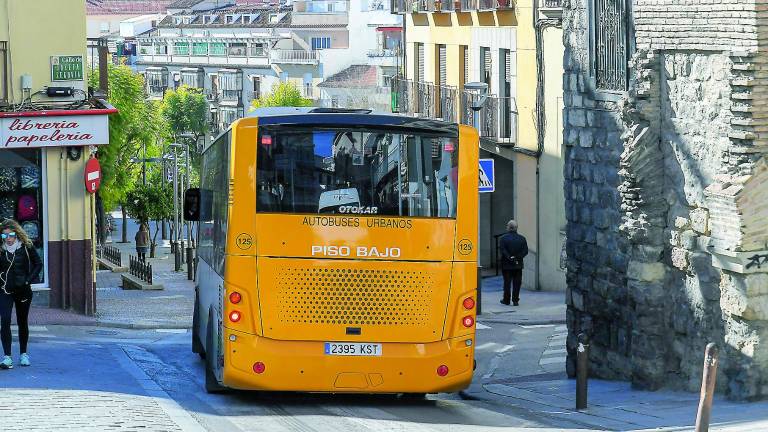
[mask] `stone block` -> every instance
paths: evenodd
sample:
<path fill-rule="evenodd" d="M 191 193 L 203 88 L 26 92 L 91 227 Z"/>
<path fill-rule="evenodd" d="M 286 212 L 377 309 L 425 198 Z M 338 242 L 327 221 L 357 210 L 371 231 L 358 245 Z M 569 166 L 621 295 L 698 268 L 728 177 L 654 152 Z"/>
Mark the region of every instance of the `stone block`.
<path fill-rule="evenodd" d="M 721 280 L 720 286 L 721 292 L 720 304 L 722 309 L 732 315 L 740 317 L 746 320 L 768 320 L 768 296 L 765 292 L 768 288 L 768 274 L 737 275 L 733 274 L 725 274 Z"/>
<path fill-rule="evenodd" d="M 666 266 L 660 262 L 656 262 L 650 263 L 633 260 L 629 262 L 627 273 L 627 277 L 638 281 L 651 282 L 662 281 L 666 272 Z"/>
<path fill-rule="evenodd" d="M 696 233 L 692 230 L 685 230 L 680 235 L 680 246 L 685 249 L 692 250 L 695 248 L 697 241 L 697 237 Z"/>
<path fill-rule="evenodd" d="M 680 238 L 681 236 L 680 232 L 678 231 L 671 231 L 670 234 L 670 244 L 673 246 L 680 246 L 681 242 Z"/>
<path fill-rule="evenodd" d="M 675 220 L 674 224 L 677 229 L 681 230 L 685 230 L 689 228 L 689 221 L 687 218 L 681 217 L 676 217 Z"/>
<path fill-rule="evenodd" d="M 584 110 L 576 109 L 567 110 L 567 124 L 573 127 L 581 128 L 586 127 L 586 115 Z"/>
<path fill-rule="evenodd" d="M 707 235 L 709 232 L 709 213 L 707 209 L 702 208 L 698 208 L 691 211 L 690 214 L 691 227 L 696 233 Z"/>
<path fill-rule="evenodd" d="M 586 128 L 582 128 L 579 133 L 579 146 L 583 148 L 589 148 L 593 147 L 594 142 L 593 141 L 593 136 L 591 130 Z"/>
<path fill-rule="evenodd" d="M 142 280 L 128 273 L 121 274 L 122 284 L 122 288 L 126 290 L 163 290 L 164 288 L 163 284 L 149 284 Z"/>
<path fill-rule="evenodd" d="M 671 257 L 672 265 L 682 271 L 687 271 L 689 263 L 689 257 L 690 253 L 685 249 L 674 247 L 676 248 L 672 248 Z"/>

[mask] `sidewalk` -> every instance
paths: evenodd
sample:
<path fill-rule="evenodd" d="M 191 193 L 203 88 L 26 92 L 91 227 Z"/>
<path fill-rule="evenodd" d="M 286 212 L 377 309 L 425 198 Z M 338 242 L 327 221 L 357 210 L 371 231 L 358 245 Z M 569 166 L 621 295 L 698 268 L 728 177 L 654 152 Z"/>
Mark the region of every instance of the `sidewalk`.
<path fill-rule="evenodd" d="M 163 284 L 165 290 L 155 291 L 123 290 L 121 286 L 121 274 L 108 271 L 98 271 L 96 276 L 97 284 L 97 324 L 101 326 L 142 329 L 169 328 L 191 328 L 194 302 L 194 282 L 187 280 L 186 264 L 182 265 L 182 271 L 174 272 L 174 259 L 169 247 L 158 247 L 156 251 L 157 258 L 147 258 L 153 269 L 153 281 Z M 128 260 L 128 255 L 136 255 L 133 243 L 111 243 L 122 251 L 124 263 Z"/>
<path fill-rule="evenodd" d="M 553 292 L 521 290 L 519 306 L 507 306 L 500 303 L 503 291 L 503 280 L 501 276 L 495 276 L 482 279 L 482 312 L 478 319 L 483 322 L 531 325 L 554 324 L 565 324 L 566 309 L 564 292 Z"/>
<path fill-rule="evenodd" d="M 593 379 L 589 380 L 589 409 L 579 412 L 575 410 L 575 380 L 568 379 L 563 373 L 556 373 L 514 378 L 503 382 L 485 384 L 483 389 L 494 395 L 501 396 L 506 403 L 536 412 L 545 412 L 552 416 L 580 423 L 586 427 L 601 430 L 690 430 L 694 428 L 699 397 L 698 393 L 667 391 L 656 392 L 633 390 L 628 382 L 608 381 Z M 714 401 L 711 422 L 711 430 L 734 431 L 768 431 L 768 401 L 749 403 L 741 403 L 728 401 L 719 396 Z"/>

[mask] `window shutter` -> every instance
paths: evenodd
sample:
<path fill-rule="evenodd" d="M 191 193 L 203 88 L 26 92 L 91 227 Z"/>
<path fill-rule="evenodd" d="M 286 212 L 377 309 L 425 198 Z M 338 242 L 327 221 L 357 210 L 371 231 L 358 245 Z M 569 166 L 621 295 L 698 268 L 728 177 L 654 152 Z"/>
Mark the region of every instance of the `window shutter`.
<path fill-rule="evenodd" d="M 462 47 L 463 55 L 463 59 L 464 65 L 463 74 L 464 74 L 463 78 L 463 82 L 464 84 L 469 81 L 470 77 L 469 73 L 470 67 L 470 59 L 468 46 L 464 46 Z"/>
<path fill-rule="evenodd" d="M 424 82 L 424 48 L 423 44 L 419 43 L 415 45 L 417 50 L 416 75 L 416 80 L 420 82 Z"/>
<path fill-rule="evenodd" d="M 446 58 L 447 50 L 445 45 L 439 45 L 438 48 L 439 73 L 439 85 L 444 86 L 447 84 L 447 77 Z"/>
<path fill-rule="evenodd" d="M 505 74 L 504 79 L 505 83 L 511 83 L 512 72 L 511 69 L 511 51 L 509 50 L 504 50 Z"/>

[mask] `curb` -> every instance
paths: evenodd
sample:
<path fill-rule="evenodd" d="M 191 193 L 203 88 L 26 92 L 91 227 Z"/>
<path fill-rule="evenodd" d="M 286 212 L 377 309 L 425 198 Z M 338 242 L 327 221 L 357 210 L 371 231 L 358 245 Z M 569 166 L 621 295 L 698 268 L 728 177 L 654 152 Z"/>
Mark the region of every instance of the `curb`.
<path fill-rule="evenodd" d="M 481 323 L 498 323 L 502 324 L 525 325 L 551 325 L 566 324 L 566 320 L 558 318 L 559 319 L 544 319 L 540 320 L 532 319 L 533 320 L 517 319 L 507 320 L 499 318 L 488 318 L 490 319 L 483 318 L 482 314 L 478 317 L 477 321 Z"/>
<path fill-rule="evenodd" d="M 169 323 L 137 323 L 114 321 L 97 321 L 94 326 L 101 327 L 129 329 L 143 330 L 166 329 L 179 329 L 190 330 L 193 325 L 184 325 Z"/>

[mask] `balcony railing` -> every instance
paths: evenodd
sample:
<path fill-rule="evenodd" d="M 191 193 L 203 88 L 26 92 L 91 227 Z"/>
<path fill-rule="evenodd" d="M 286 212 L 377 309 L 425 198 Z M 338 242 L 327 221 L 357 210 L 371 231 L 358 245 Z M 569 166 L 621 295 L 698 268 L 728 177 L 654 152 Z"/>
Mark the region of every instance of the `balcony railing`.
<path fill-rule="evenodd" d="M 544 0 L 544 4 L 539 7 L 539 13 L 547 18 L 558 18 L 562 17 L 562 0 Z"/>
<path fill-rule="evenodd" d="M 479 129 L 480 137 L 504 144 L 512 144 L 516 143 L 517 131 L 517 112 L 516 101 L 514 97 L 505 97 L 489 96 L 483 106 L 479 113 Z M 475 94 L 464 91 L 461 95 L 461 123 L 465 124 L 474 125 L 474 118 L 475 112 L 471 109 L 472 103 L 475 99 L 480 97 Z"/>
<path fill-rule="evenodd" d="M 438 119 L 454 123 L 458 121 L 457 111 L 458 93 L 456 87 L 444 86 L 439 86 L 432 83 L 422 82 L 415 82 L 401 78 L 393 78 L 391 81 L 393 97 L 392 109 L 396 112 L 428 118 Z"/>
<path fill-rule="evenodd" d="M 318 51 L 312 50 L 313 51 L 299 50 L 285 50 L 279 49 L 270 51 L 270 60 L 275 63 L 292 64 L 317 64 L 319 61 Z"/>
<path fill-rule="evenodd" d="M 386 57 L 395 57 L 396 53 L 394 49 L 374 49 L 368 51 L 367 55 L 369 58 Z"/>
<path fill-rule="evenodd" d="M 442 0 L 438 2 L 436 1 L 434 5 L 436 13 L 437 12 L 450 13 L 454 11 L 455 10 L 454 6 L 455 4 L 453 0 Z"/>
<path fill-rule="evenodd" d="M 544 0 L 544 7 L 547 8 L 562 8 L 562 0 Z"/>
<path fill-rule="evenodd" d="M 392 12 L 398 14 L 433 12 L 440 12 L 445 13 L 475 11 L 473 10 L 488 11 L 513 9 L 515 4 L 513 0 L 441 0 L 437 1 L 433 0 L 392 0 Z M 551 3 L 556 1 L 559 5 L 562 0 L 549 0 Z"/>

